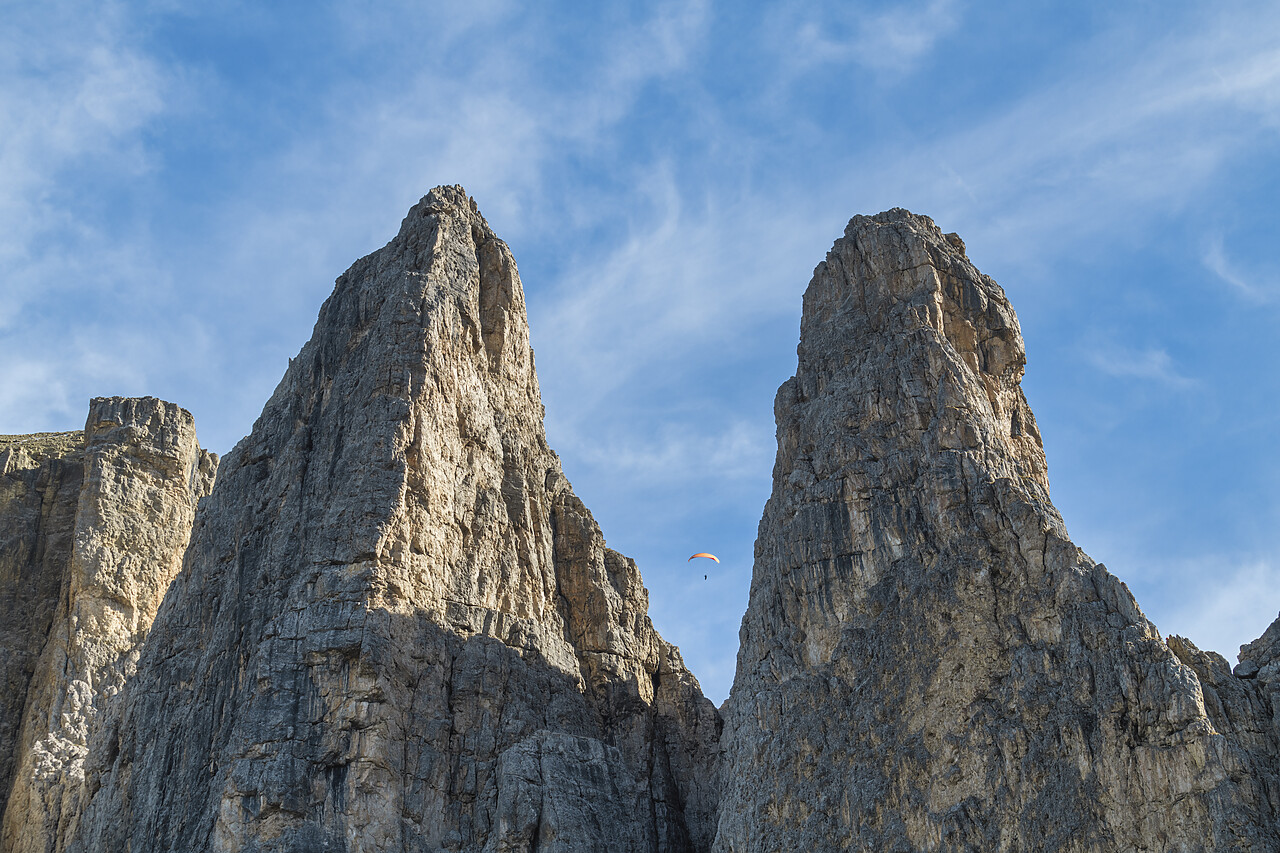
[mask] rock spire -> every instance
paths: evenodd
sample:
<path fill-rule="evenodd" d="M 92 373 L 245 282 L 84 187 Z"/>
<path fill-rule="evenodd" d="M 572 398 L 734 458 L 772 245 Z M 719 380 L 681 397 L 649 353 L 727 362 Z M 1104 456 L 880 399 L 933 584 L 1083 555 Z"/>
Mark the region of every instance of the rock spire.
<path fill-rule="evenodd" d="M 778 391 L 775 484 L 762 521 L 734 688 L 721 716 L 647 617 L 647 595 L 635 563 L 609 548 L 547 445 L 520 280 L 511 254 L 460 187 L 438 187 L 411 209 L 395 239 L 341 275 L 306 343 L 247 436 L 221 463 L 198 446 L 190 413 L 156 399 L 94 399 L 84 432 L 0 438 L 0 853 L 149 853 L 202 851 L 759 853 L 804 850 L 1100 853 L 1280 850 L 1280 621 L 1243 650 L 1237 667 L 1179 637 L 1162 638 L 1121 583 L 1072 543 L 1051 501 L 1042 439 L 1020 386 L 1026 359 L 1017 320 L 1002 289 L 970 263 L 960 238 L 903 209 L 854 219 L 815 273 L 804 300 L 797 374 Z"/>
<path fill-rule="evenodd" d="M 725 709 L 725 759 L 716 851 L 875 850 L 982 851 L 1280 850 L 1276 821 L 1275 725 L 1262 690 L 1228 674 L 1224 661 L 1174 637 L 1166 644 L 1121 582 L 1074 545 L 1051 502 L 1041 437 L 1020 386 L 1026 359 L 1018 322 L 1001 287 L 974 267 L 957 235 L 944 235 L 930 219 L 898 209 L 853 220 L 816 271 L 805 295 L 797 373 L 777 393 L 778 450 L 773 490 L 761 521 L 748 611 L 743 620 L 736 681 Z"/>
<path fill-rule="evenodd" d="M 251 432 L 223 461 L 216 486 L 197 520 L 182 571 L 166 598 L 125 699 L 121 722 L 91 757 L 91 800 L 69 849 L 77 851 L 582 851 L 682 851 L 708 849 L 714 829 L 718 713 L 647 617 L 647 595 L 634 562 L 608 549 L 592 517 L 573 493 L 545 439 L 522 288 L 511 254 L 460 187 L 441 187 L 413 206 L 394 240 L 348 269 L 321 310 L 313 336 L 294 360 Z"/>

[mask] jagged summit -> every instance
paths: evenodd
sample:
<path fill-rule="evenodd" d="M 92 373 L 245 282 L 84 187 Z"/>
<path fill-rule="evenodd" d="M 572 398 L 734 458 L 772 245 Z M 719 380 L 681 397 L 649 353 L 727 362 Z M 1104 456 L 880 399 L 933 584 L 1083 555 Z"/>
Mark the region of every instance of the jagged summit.
<path fill-rule="evenodd" d="M 733 693 L 725 706 L 725 761 L 716 850 L 1170 850 L 1277 849 L 1274 727 L 1261 699 L 1229 696 L 1239 679 L 1214 693 L 1222 677 L 1192 645 L 1165 644 L 1122 584 L 1071 543 L 1049 496 L 1045 456 L 1035 421 L 1019 385 L 1026 360 L 1017 320 L 1002 289 L 970 263 L 958 237 L 943 234 L 931 220 L 899 209 L 853 220 L 816 271 L 805 295 L 798 370 L 777 394 L 778 451 L 773 490 L 762 520 Z"/>
<path fill-rule="evenodd" d="M 1003 290 L 969 261 L 960 238 L 903 209 L 852 219 L 806 290 L 796 375 L 778 390 L 774 488 L 762 518 L 735 682 L 722 719 L 647 616 L 647 594 L 634 562 L 609 548 L 547 445 L 520 278 L 510 253 L 460 187 L 440 187 L 413 206 L 395 238 L 339 276 L 313 330 L 248 435 L 221 463 L 198 447 L 190 413 L 154 398 L 93 400 L 84 432 L 0 438 L 0 795 L 6 797 L 0 853 L 203 851 L 452 851 L 478 853 L 896 850 L 1106 853 L 1280 849 L 1280 621 L 1243 650 L 1238 668 L 1176 636 L 1164 641 L 1121 582 L 1074 545 L 1051 502 L 1042 440 L 1020 386 L 1026 360 L 1019 324 Z"/>
<path fill-rule="evenodd" d="M 713 765 L 720 720 L 673 648 L 658 636 L 647 615 L 647 596 L 634 562 L 610 550 L 547 447 L 521 286 L 513 258 L 460 187 L 441 187 L 413 207 L 395 238 L 339 277 L 308 342 L 294 360 L 251 432 L 227 457 L 196 526 L 182 573 L 170 589 L 126 697 L 120 726 L 90 758 L 92 798 L 70 850 L 570 850 L 679 851 L 709 847 L 715 808 Z"/>

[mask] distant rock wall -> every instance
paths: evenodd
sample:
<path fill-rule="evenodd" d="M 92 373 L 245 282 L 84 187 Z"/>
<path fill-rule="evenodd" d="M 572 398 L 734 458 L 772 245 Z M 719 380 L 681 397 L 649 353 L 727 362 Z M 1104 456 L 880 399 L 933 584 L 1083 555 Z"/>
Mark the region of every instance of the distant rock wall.
<path fill-rule="evenodd" d="M 223 461 L 215 489 L 199 516 L 183 568 L 160 610 L 135 677 L 126 687 L 122 720 L 90 773 L 91 799 L 72 851 L 632 851 L 707 850 L 714 832 L 719 715 L 647 616 L 647 595 L 634 562 L 608 549 L 592 517 L 573 494 L 546 442 L 521 285 L 513 259 L 460 188 L 437 188 L 410 211 L 397 238 L 344 273 L 320 313 L 312 339 L 295 358 L 252 431 Z"/>
<path fill-rule="evenodd" d="M 802 850 L 1055 851 L 1278 850 L 1274 710 L 1262 681 L 1233 678 L 1221 658 L 1172 639 L 1167 646 L 1121 583 L 1072 544 L 1051 502 L 1040 434 L 1019 385 L 1026 360 L 1017 320 L 1002 290 L 969 262 L 959 237 L 943 234 L 928 218 L 898 210 L 855 219 L 815 272 L 805 297 L 797 373 L 777 394 L 778 450 L 773 492 L 762 519 L 735 683 L 725 709 L 723 785 L 716 850 L 735 853 Z M 1259 651 L 1258 669 L 1276 668 L 1270 651 Z"/>
<path fill-rule="evenodd" d="M 0 818 L 12 784 L 23 714 L 31 678 L 50 631 L 69 558 L 83 472 L 83 435 L 80 431 L 66 433 L 0 437 Z"/>
<path fill-rule="evenodd" d="M 5 560 L 38 555 L 39 571 L 20 576 L 21 593 L 37 605 L 11 612 L 21 621 L 36 613 L 41 627 L 24 627 L 31 641 L 42 640 L 38 661 L 28 658 L 29 688 L 5 690 L 6 708 L 18 706 L 22 726 L 12 749 L 13 771 L 0 839 L 4 853 L 41 853 L 62 849 L 74 831 L 84 796 L 84 763 L 93 734 L 113 721 L 115 695 L 134 672 L 139 652 L 164 593 L 181 565 L 197 503 L 211 489 L 217 458 L 199 448 L 191 414 L 159 399 L 112 398 L 93 399 L 84 432 L 14 441 L 7 450 L 6 485 L 22 483 L 35 472 L 37 487 L 25 493 L 39 496 L 43 512 L 36 514 L 0 506 L 0 519 L 14 534 L 2 551 Z M 41 467 L 29 467 L 43 454 Z"/>

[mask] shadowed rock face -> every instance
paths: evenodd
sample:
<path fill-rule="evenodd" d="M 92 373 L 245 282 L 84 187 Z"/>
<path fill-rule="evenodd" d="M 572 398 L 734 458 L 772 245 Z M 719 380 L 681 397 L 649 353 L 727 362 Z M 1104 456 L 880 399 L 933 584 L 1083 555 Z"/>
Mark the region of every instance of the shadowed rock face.
<path fill-rule="evenodd" d="M 83 433 L 66 433 L 0 437 L 0 680 L 0 809 L 7 799 L 12 784 L 24 707 L 32 675 L 51 627 L 65 570 L 68 563 L 83 472 Z"/>
<path fill-rule="evenodd" d="M 4 753 L 13 761 L 0 845 L 5 853 L 44 853 L 62 848 L 75 830 L 85 796 L 85 758 L 91 741 L 103 729 L 111 728 L 118 713 L 117 694 L 135 670 L 139 652 L 165 591 L 181 565 L 197 503 L 211 488 L 217 458 L 199 448 L 191 414 L 156 398 L 114 398 L 93 399 L 84 432 L 13 438 L 1 452 L 6 503 L 0 507 L 0 523 L 8 534 L 0 549 L 6 568 L 6 599 L 13 589 L 13 605 L 0 620 L 7 631 L 25 630 L 28 649 L 40 648 L 38 660 L 27 654 L 21 670 L 29 675 L 29 684 L 8 678 L 4 694 L 6 719 L 22 725 Z"/>
<path fill-rule="evenodd" d="M 942 234 L 930 219 L 896 209 L 873 217 L 855 217 L 816 272 L 805 296 L 797 374 L 777 394 L 778 449 L 773 491 L 760 526 L 750 601 L 743 623 L 736 681 L 725 711 L 725 760 L 716 850 L 1178 851 L 1278 849 L 1275 732 L 1268 684 L 1278 668 L 1272 646 L 1260 640 L 1253 654 L 1266 677 L 1250 682 L 1231 676 L 1224 661 L 1174 637 L 1167 646 L 1124 585 L 1072 544 L 1051 502 L 1041 438 L 1019 385 L 1026 360 L 1017 320 L 1001 288 L 970 264 L 958 236 Z"/>
<path fill-rule="evenodd" d="M 521 285 L 511 255 L 459 187 L 439 187 L 411 210 L 396 238 L 340 277 L 315 326 L 252 431 L 221 464 L 198 447 L 190 414 L 155 399 L 94 399 L 84 432 L 0 438 L 0 789 L 7 798 L 0 853 L 203 851 L 631 851 L 1187 851 L 1280 849 L 1280 621 L 1243 650 L 1238 668 L 1176 636 L 1164 642 L 1122 584 L 1073 545 L 1051 501 L 1042 441 L 1019 385 L 1026 359 L 1016 318 L 1001 288 L 971 265 L 959 238 L 902 209 L 854 219 L 815 274 L 805 297 L 798 370 L 776 399 L 779 452 L 763 520 L 733 693 L 721 718 L 647 617 L 647 595 L 634 562 L 609 549 L 546 442 Z"/>
<path fill-rule="evenodd" d="M 252 431 L 223 461 L 216 488 L 199 515 L 182 571 L 162 605 L 116 729 L 94 746 L 88 765 L 91 799 L 70 849 L 87 851 L 290 850 L 395 851 L 683 851 L 709 848 L 714 830 L 718 717 L 673 648 L 657 635 L 647 615 L 647 596 L 634 562 L 606 548 L 598 527 L 569 487 L 546 440 L 521 287 L 513 260 L 460 187 L 435 189 L 409 212 L 397 238 L 344 273 L 321 311 L 313 336 L 289 368 Z"/>

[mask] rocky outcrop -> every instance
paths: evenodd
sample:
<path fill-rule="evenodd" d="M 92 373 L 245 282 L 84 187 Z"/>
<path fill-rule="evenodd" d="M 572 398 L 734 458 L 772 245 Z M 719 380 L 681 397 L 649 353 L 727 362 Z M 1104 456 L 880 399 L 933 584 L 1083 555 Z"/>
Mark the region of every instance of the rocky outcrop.
<path fill-rule="evenodd" d="M 93 399 L 84 432 L 13 439 L 5 450 L 4 479 L 10 500 L 0 510 L 7 535 L 1 557 L 21 570 L 4 576 L 14 578 L 14 607 L 5 609 L 5 632 L 26 632 L 28 648 L 11 669 L 28 677 L 6 681 L 5 719 L 22 722 L 5 753 L 13 762 L 0 846 L 7 853 L 43 853 L 62 848 L 74 831 L 84 795 L 84 761 L 92 735 L 112 723 L 118 691 L 135 670 L 139 652 L 164 593 L 180 567 L 198 501 L 211 489 L 217 458 L 199 448 L 191 413 L 157 399 L 112 398 Z M 39 644 L 38 660 L 30 653 Z"/>
<path fill-rule="evenodd" d="M 83 470 L 83 434 L 79 432 L 0 437 L 0 671 L 0 816 L 12 785 L 23 712 L 33 672 L 52 625 L 65 570 L 68 565 Z"/>
<path fill-rule="evenodd" d="M 249 434 L 221 464 L 198 447 L 190 414 L 153 398 L 93 400 L 85 432 L 0 438 L 0 793 L 7 794 L 0 853 L 211 851 L 632 851 L 1173 851 L 1280 850 L 1280 620 L 1242 652 L 1238 667 L 1180 637 L 1162 638 L 1121 583 L 1072 544 L 1051 501 L 1042 441 L 1020 386 L 1026 359 L 1016 317 L 1000 287 L 970 264 L 961 239 L 902 209 L 850 221 L 806 292 L 797 373 L 777 393 L 778 461 L 761 528 L 735 683 L 723 720 L 647 617 L 647 595 L 634 562 L 610 549 L 549 448 L 515 260 L 459 187 L 442 187 L 413 207 L 394 240 L 340 276 L 313 332 Z"/>
<path fill-rule="evenodd" d="M 223 460 L 215 489 L 197 519 L 182 571 L 161 606 L 134 679 L 126 686 L 120 723 L 93 744 L 86 765 L 90 799 L 70 849 L 81 851 L 582 851 L 678 851 L 708 849 L 715 828 L 718 716 L 673 648 L 658 636 L 647 616 L 647 596 L 634 562 L 608 549 L 593 519 L 572 492 L 546 442 L 521 287 L 513 259 L 459 187 L 436 189 L 411 210 L 396 238 L 339 277 L 314 329 L 249 435 Z"/>
<path fill-rule="evenodd" d="M 1036 423 L 1019 386 L 1026 360 L 1017 320 L 1001 288 L 972 265 L 958 236 L 942 234 L 930 219 L 895 210 L 872 217 L 855 217 L 815 273 L 805 296 L 797 373 L 777 394 L 778 451 L 773 490 L 761 523 L 735 684 L 725 709 L 723 781 L 716 850 L 1179 851 L 1279 849 L 1272 683 L 1276 644 L 1260 641 L 1243 652 L 1257 679 L 1235 678 L 1222 660 L 1173 637 L 1167 645 L 1121 583 L 1072 544 L 1050 500 L 1045 459 Z"/>

